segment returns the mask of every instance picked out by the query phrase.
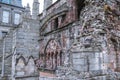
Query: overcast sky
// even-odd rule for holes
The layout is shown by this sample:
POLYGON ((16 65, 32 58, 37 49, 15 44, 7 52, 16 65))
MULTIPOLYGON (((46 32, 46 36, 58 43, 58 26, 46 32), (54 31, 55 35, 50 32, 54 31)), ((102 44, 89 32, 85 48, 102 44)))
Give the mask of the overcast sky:
MULTIPOLYGON (((24 6, 28 5, 27 4, 28 2, 32 10, 32 6, 33 0, 22 0, 23 7, 24 6)), ((40 14, 42 12, 43 8, 43 4, 44 0, 39 0, 40 6, 40 14)), ((53 0, 54 3, 56 0, 53 0)))

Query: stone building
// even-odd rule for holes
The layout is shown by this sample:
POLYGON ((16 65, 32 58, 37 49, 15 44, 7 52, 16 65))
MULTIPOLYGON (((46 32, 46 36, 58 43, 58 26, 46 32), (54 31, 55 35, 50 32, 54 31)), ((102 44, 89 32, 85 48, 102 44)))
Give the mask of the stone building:
POLYGON ((38 0, 34 0, 33 3, 32 16, 30 9, 29 4, 25 7, 22 6, 22 1, 20 0, 0 0, 0 75, 0 80, 38 80, 39 76, 37 69, 35 65, 35 60, 39 58, 38 56, 39 48, 38 40, 39 38, 39 21, 37 17, 39 13, 39 4, 38 0))
POLYGON ((119 44, 120 37, 120 0, 57 0, 54 4, 52 0, 44 0, 44 8, 43 13, 39 14, 39 4, 38 0, 34 0, 33 4, 32 15, 30 9, 29 4, 23 8, 20 0, 0 0, 0 73, 1 75, 0 80, 120 80, 120 42, 119 44))
POLYGON ((39 41, 40 45, 40 50, 39 54, 40 58, 41 59, 37 60, 37 65, 40 71, 40 80, 44 80, 44 78, 51 80, 50 76, 47 76, 51 74, 56 75, 54 76, 55 80, 61 79, 59 80, 119 80, 120 78, 120 48, 119 44, 120 36, 119 32, 120 32, 119 28, 120 26, 120 1, 118 0, 58 0, 54 3, 52 3, 52 0, 44 0, 44 8, 43 13, 39 15, 40 23, 40 37, 39 41), (44 74, 49 74, 47 75, 43 75, 44 74))

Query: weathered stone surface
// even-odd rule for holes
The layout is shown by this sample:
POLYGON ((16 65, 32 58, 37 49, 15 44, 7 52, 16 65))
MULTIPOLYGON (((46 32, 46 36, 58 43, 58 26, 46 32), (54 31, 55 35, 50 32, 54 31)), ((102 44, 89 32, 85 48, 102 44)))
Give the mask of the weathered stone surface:
POLYGON ((10 23, 6 24, 7 23, 2 23, 2 16, 0 16, 0 22, 1 22, 0 26, 0 30, 10 31, 0 42, 0 63, 3 79, 9 80, 38 80, 38 74, 37 67, 41 71, 56 74, 57 77, 53 78, 40 76, 40 80, 120 80, 120 72, 119 74, 120 68, 120 35, 119 37, 120 30, 119 26, 120 20, 119 22, 120 11, 119 7, 120 2, 117 0, 59 0, 52 4, 52 0, 44 0, 44 12, 37 17, 38 11, 37 7, 39 6, 38 0, 34 0, 33 11, 34 11, 31 16, 29 4, 25 9, 21 8, 18 8, 14 6, 10 7, 10 8, 5 4, 0 3, 1 5, 0 11, 3 11, 3 6, 9 10, 7 11, 13 11, 10 14, 10 23), (13 15, 16 10, 23 15, 20 25, 16 25, 12 24, 14 20, 11 20, 13 15), (15 26, 12 28, 5 28, 4 26, 9 27, 15 26), (23 9, 23 14, 22 12, 23 9))
POLYGON ((34 1, 33 11, 33 15, 30 14, 30 8, 28 4, 27 7, 23 8, 22 6, 18 7, 18 5, 16 6, 8 4, 1 3, 1 0, 0 3, 1 7, 0 9, 0 13, 4 13, 3 12, 4 10, 9 12, 9 14, 8 19, 9 19, 8 23, 6 23, 2 22, 4 16, 1 14, 0 19, 0 31, 2 31, 3 36, 1 40, 0 41, 0 73, 2 80, 38 80, 39 77, 35 62, 36 59, 38 59, 39 47, 38 41, 39 39, 39 22, 36 17, 38 17, 39 12, 39 8, 35 8, 39 6, 39 2, 35 0, 34 1), (18 13, 20 14, 19 24, 15 24, 15 22, 13 21, 18 20, 15 18, 15 14, 18 13), (37 5, 34 4, 38 3, 37 4, 37 5))
MULTIPOLYGON (((119 54, 120 49, 119 44, 119 28, 118 30, 119 24, 118 25, 119 19, 119 1, 113 0, 106 1, 102 0, 64 0, 63 4, 61 0, 60 0, 53 4, 47 9, 44 9, 43 15, 40 16, 40 46, 40 58, 38 61, 39 68, 46 71, 50 71, 54 68, 51 67, 51 65, 57 67, 53 69, 55 70, 56 70, 57 75, 60 80, 112 80, 119 79, 118 76, 115 76, 116 72, 119 72, 119 61, 120 63, 119 54), (60 55, 60 59, 57 59, 59 51, 63 52, 62 53, 62 58, 60 55), (59 66, 61 67, 58 66, 59 60, 63 63, 59 66), (58 14, 54 14, 57 13, 60 8, 61 12, 58 14), (66 12, 61 11, 66 8, 66 12), (40 65, 44 63, 44 67, 40 65), (59 45, 57 49, 56 44, 59 45), (109 68, 111 72, 109 74, 109 68)), ((50 3, 46 1, 47 5, 48 4, 52 4, 50 3)), ((44 7, 48 7, 48 5, 47 6, 44 7)))

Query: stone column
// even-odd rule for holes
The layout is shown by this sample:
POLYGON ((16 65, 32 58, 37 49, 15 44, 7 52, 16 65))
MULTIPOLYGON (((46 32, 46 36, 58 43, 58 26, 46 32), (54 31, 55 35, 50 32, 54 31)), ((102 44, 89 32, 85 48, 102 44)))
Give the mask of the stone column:
POLYGON ((52 54, 50 52, 50 69, 52 69, 52 60, 53 62, 52 58, 52 54))
POLYGON ((56 53, 54 51, 53 58, 53 69, 56 69, 56 64, 57 66, 56 61, 56 53))
POLYGON ((16 58, 17 57, 16 50, 16 42, 17 32, 16 31, 18 30, 14 30, 13 34, 12 47, 12 54, 13 52, 12 59, 12 67, 11 71, 12 75, 11 73, 12 77, 12 80, 15 80, 15 73, 16 75, 15 70, 16 58))
POLYGON ((57 66, 60 66, 60 52, 58 52, 57 57, 57 66))
POLYGON ((16 67, 15 69, 16 60, 16 56, 15 53, 16 55, 16 50, 15 50, 13 55, 12 58, 12 71, 11 69, 12 73, 12 80, 15 80, 15 71, 16 67))
POLYGON ((3 40, 3 52, 2 65, 2 71, 1 75, 3 78, 4 74, 4 67, 5 67, 4 63, 5 63, 4 59, 5 55, 4 57, 5 53, 5 37, 3 40))

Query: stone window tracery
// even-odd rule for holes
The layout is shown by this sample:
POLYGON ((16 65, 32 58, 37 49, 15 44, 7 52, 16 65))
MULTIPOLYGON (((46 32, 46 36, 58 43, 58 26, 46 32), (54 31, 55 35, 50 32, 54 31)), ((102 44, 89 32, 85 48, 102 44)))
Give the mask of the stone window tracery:
POLYGON ((62 62, 62 54, 60 45, 58 44, 59 43, 54 40, 51 40, 48 44, 45 51, 45 60, 46 58, 45 63, 45 68, 48 70, 56 70, 58 66, 61 66, 62 62))

